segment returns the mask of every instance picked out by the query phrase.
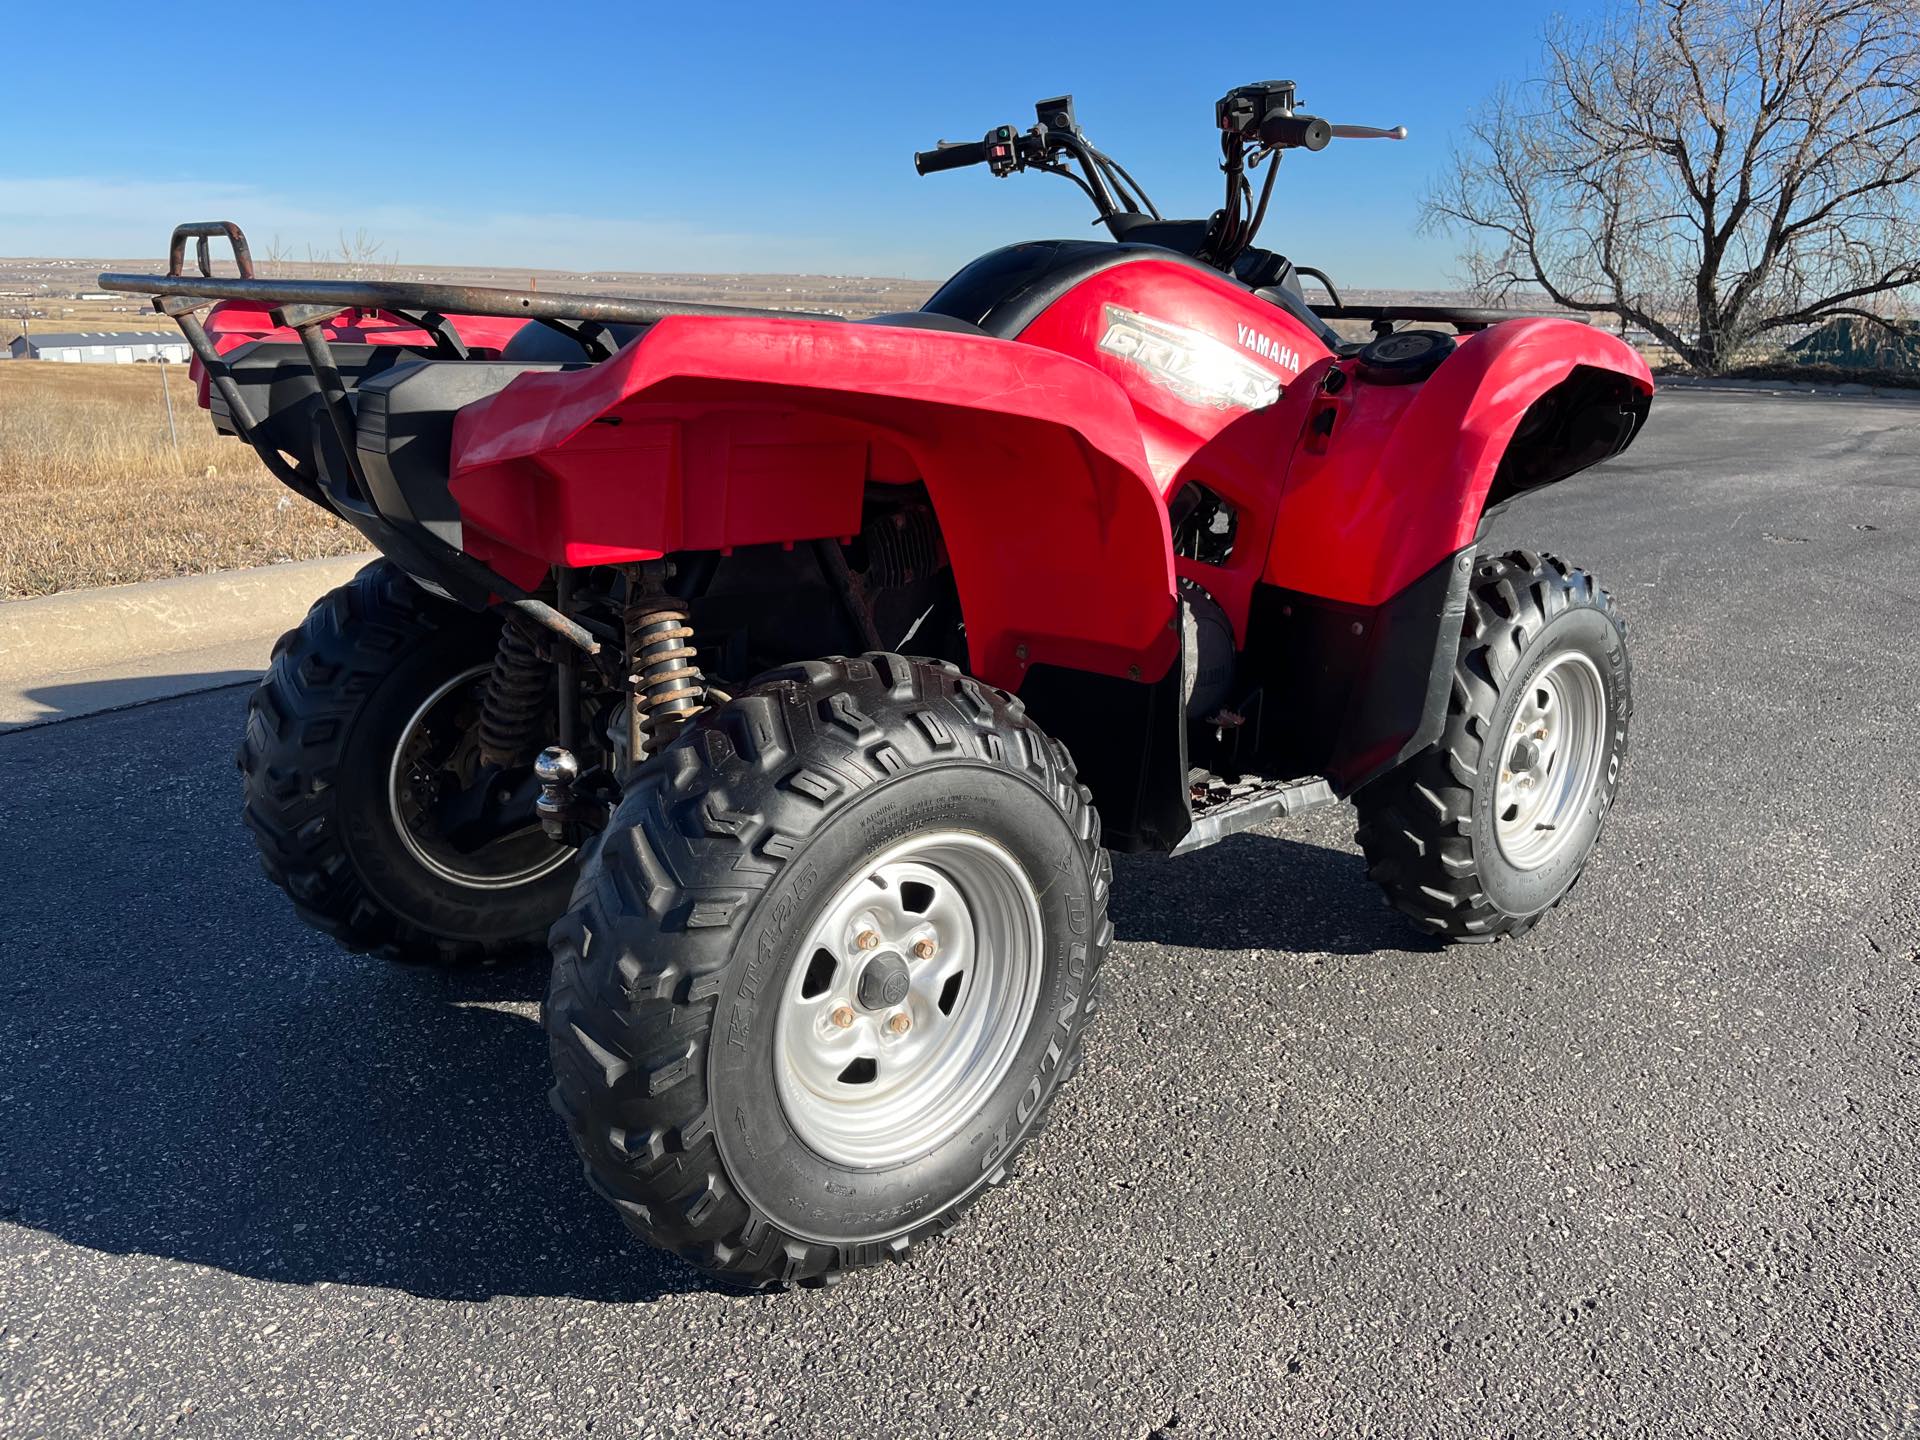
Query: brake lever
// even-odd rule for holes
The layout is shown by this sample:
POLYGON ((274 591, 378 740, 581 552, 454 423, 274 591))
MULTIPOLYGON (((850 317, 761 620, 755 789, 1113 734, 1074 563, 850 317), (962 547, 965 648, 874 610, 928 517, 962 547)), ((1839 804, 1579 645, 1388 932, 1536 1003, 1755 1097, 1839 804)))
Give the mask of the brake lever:
POLYGON ((1362 125, 1333 124, 1330 128, 1332 138, 1405 140, 1408 135, 1407 127, 1403 125, 1393 127, 1389 129, 1362 125))

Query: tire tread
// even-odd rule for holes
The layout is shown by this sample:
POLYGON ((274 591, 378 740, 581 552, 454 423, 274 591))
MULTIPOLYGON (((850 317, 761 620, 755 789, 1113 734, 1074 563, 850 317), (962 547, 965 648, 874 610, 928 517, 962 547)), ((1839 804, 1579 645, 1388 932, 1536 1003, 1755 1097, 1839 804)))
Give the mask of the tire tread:
POLYGON ((341 747, 358 707, 405 651, 477 622, 476 616, 424 591, 391 562, 379 559, 315 602, 302 623, 275 642, 269 670, 249 699, 245 730, 234 757, 243 778, 245 822, 255 840, 263 873, 290 898, 299 917, 353 953, 370 952, 395 961, 456 966, 489 964, 537 953, 544 933, 537 931, 482 940, 456 939, 426 931, 377 902, 360 879, 345 848, 334 812, 334 781, 341 747))
MULTIPOLYGON (((1479 883, 1473 848, 1473 789, 1492 737, 1492 717, 1509 677, 1519 668, 1527 638, 1573 607, 1599 610, 1624 634, 1613 599, 1589 574, 1546 553, 1523 550, 1478 560, 1444 727, 1439 739, 1357 793, 1353 799, 1360 818, 1355 838, 1366 856, 1369 874, 1392 905, 1425 931, 1455 942, 1482 943, 1522 935, 1544 914, 1509 915, 1491 901, 1479 883)), ((1556 908, 1573 888, 1571 881, 1544 909, 1556 908)))
POLYGON ((738 919, 847 798, 911 764, 975 755, 1041 788, 1059 808, 1083 847, 1095 904, 1082 1001, 1024 1132, 1027 1141, 1040 1130, 1061 1084, 1080 1067, 1082 1035, 1095 1010, 1099 968, 1113 935, 1104 907, 1111 875, 1096 813, 1064 749, 1042 735, 1015 702, 943 663, 875 653, 790 665, 762 676, 720 711, 704 717, 641 770, 551 937, 554 964, 544 1016, 555 1074, 553 1097, 595 1190, 609 1198, 634 1233, 737 1286, 832 1284, 848 1269, 908 1257, 914 1246, 948 1228, 984 1186, 902 1234, 874 1244, 837 1246, 790 1235, 751 1205, 727 1177, 709 1111, 705 1058, 738 919), (702 923, 725 907, 728 924, 702 923))

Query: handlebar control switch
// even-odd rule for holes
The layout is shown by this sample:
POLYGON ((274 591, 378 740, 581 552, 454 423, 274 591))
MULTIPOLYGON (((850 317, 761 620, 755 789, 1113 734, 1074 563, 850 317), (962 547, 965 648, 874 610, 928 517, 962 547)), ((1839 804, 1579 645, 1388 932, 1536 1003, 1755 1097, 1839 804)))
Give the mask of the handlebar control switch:
POLYGON ((987 163, 991 173, 997 177, 1004 177, 1020 167, 1022 162, 1019 152, 1019 137, 1011 126, 1003 125, 992 128, 984 138, 987 163))
POLYGON ((914 158, 915 168, 922 175, 984 163, 995 176, 1004 177, 1023 167, 1034 155, 1030 154, 1032 137, 1020 134, 1011 125, 993 127, 979 142, 940 142, 935 150, 916 153, 914 158))
POLYGON ((1258 138, 1261 127, 1268 121, 1293 116, 1296 100, 1296 84, 1290 80, 1273 80, 1240 86, 1230 91, 1216 103, 1216 119, 1220 130, 1252 140, 1258 138))
POLYGON ((1074 110, 1073 97, 1069 94, 1037 101, 1035 107, 1038 124, 1047 129, 1060 130, 1078 135, 1079 129, 1074 110))

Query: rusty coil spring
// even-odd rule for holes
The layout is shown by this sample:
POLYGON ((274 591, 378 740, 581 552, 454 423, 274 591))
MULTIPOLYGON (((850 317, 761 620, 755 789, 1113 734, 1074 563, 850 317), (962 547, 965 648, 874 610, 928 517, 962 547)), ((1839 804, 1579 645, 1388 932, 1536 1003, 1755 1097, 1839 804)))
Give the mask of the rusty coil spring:
POLYGON ((672 597, 657 594, 639 597, 627 606, 625 617, 632 690, 632 747, 637 755, 653 755, 665 746, 685 723, 705 709, 706 688, 702 672, 694 662, 698 650, 690 643, 694 634, 687 611, 672 597))
POLYGON ((552 688, 549 667, 537 652, 533 639, 511 621, 503 626, 485 692, 479 725, 481 762, 506 768, 526 763, 542 742, 541 730, 552 688))

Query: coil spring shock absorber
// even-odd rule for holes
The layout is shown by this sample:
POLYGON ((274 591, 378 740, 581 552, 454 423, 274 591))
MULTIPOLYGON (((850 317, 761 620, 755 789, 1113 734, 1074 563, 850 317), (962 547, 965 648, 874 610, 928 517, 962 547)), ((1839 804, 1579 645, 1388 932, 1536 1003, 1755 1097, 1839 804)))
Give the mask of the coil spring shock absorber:
POLYGON ((510 620, 502 628, 493 666, 487 683, 479 726, 481 763, 507 768, 526 763, 541 741, 540 730, 552 691, 549 667, 538 653, 532 638, 510 620))
POLYGON ((635 584, 624 615, 630 670, 631 700, 629 746, 635 763, 663 749, 685 724, 706 708, 707 688, 691 642, 694 632, 683 603, 658 589, 662 572, 643 566, 644 583, 635 584))

